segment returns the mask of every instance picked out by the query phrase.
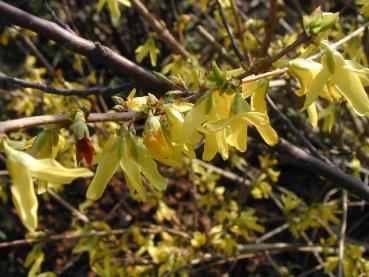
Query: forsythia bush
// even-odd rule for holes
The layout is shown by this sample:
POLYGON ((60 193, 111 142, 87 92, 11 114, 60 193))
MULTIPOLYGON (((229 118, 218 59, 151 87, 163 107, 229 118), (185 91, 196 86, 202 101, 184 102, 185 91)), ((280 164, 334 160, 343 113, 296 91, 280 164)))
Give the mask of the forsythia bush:
MULTIPOLYGON (((287 126, 292 120, 310 133, 299 132, 325 153, 339 156, 343 162, 339 165, 359 180, 366 172, 356 152, 368 153, 367 127, 369 112, 369 99, 365 88, 369 86, 368 45, 356 41, 359 33, 347 40, 343 46, 334 42, 355 31, 355 24, 368 16, 368 1, 358 1, 354 11, 340 13, 324 12, 318 7, 302 17, 299 35, 268 29, 280 20, 290 29, 287 19, 288 5, 257 1, 261 7, 277 18, 277 22, 258 19, 259 10, 249 14, 237 10, 245 5, 251 10, 252 4, 238 5, 237 1, 171 1, 170 7, 156 1, 100 0, 93 4, 82 1, 80 5, 88 14, 81 16, 105 28, 97 33, 100 37, 119 36, 121 46, 130 38, 122 34, 122 24, 131 18, 134 9, 142 16, 143 27, 137 30, 134 22, 132 37, 145 30, 147 37, 134 39, 135 49, 126 50, 140 63, 157 70, 153 76, 171 88, 161 95, 153 90, 139 90, 141 80, 136 80, 135 88, 125 95, 108 96, 94 95, 86 97, 51 95, 28 88, 0 84, 3 90, 16 91, 11 97, 0 100, 7 111, 1 112, 1 151, 9 178, 0 180, 2 184, 10 183, 10 192, 4 187, 0 191, 4 207, 9 195, 21 222, 28 232, 27 237, 39 241, 25 259, 24 266, 29 269, 28 276, 55 276, 58 272, 48 265, 48 272, 41 273, 41 266, 48 258, 43 252, 49 235, 44 223, 38 224, 50 191, 67 192, 74 189, 63 184, 86 184, 86 199, 79 198, 79 209, 64 205, 77 214, 102 209, 118 191, 119 198, 128 199, 122 193, 128 188, 131 198, 118 203, 113 213, 124 204, 119 235, 104 218, 92 215, 83 223, 74 222, 70 225, 79 240, 69 248, 74 254, 88 252, 88 269, 100 276, 186 276, 208 266, 216 277, 227 271, 240 276, 246 272, 258 275, 306 276, 309 271, 331 275, 336 271, 347 276, 365 276, 369 271, 365 242, 347 238, 341 231, 341 213, 347 225, 347 207, 341 206, 336 190, 328 191, 326 186, 312 196, 294 187, 284 188, 283 182, 330 183, 322 177, 307 181, 311 176, 288 180, 301 172, 289 173, 283 178, 283 166, 276 155, 267 153, 266 146, 271 146, 269 153, 280 143, 280 138, 296 135, 281 130, 278 119, 270 110, 270 95, 280 100, 287 126), (27 127, 44 126, 40 133, 24 131, 21 125, 9 131, 2 126, 12 117, 41 115, 65 114, 70 122, 32 125, 27 127), (217 28, 214 37, 224 37, 221 42, 203 46, 216 51, 207 54, 189 31, 207 20, 217 28), (168 25, 149 9, 161 9, 175 14, 174 29, 180 40, 172 43, 168 25), (90 113, 103 111, 108 117, 114 114, 128 114, 127 119, 91 120, 90 113), (266 57, 257 57, 263 43, 259 33, 276 37, 268 45, 266 57), (242 59, 237 54, 237 46, 249 64, 242 64, 237 68, 222 61, 242 59), (288 251, 309 252, 304 261, 291 257, 288 251), (283 95, 274 95, 277 82, 282 82, 283 95), (189 49, 189 57, 177 50, 184 46, 189 49), (287 8, 273 13, 273 5, 287 8), (304 124, 305 110, 311 127, 304 124), (152 210, 150 215, 139 215, 146 209, 152 210), (249 258, 249 265, 236 263, 249 258), (266 144, 257 143, 258 134, 266 144), (116 189, 117 183, 124 183, 124 188, 116 189), (168 53, 168 45, 177 49, 168 53), (358 150, 347 150, 359 144, 358 150), (350 147, 343 137, 349 137, 350 147), (270 244, 264 242, 275 236, 270 244), (156 30, 161 25, 162 33, 156 30)), ((19 76, 26 80, 74 90, 100 85, 104 74, 93 68, 89 60, 77 54, 63 52, 53 60, 52 67, 59 64, 73 69, 56 69, 51 78, 46 76, 47 61, 34 61, 37 49, 26 57, 19 76), (74 81, 67 81, 69 73, 74 81)), ((41 34, 8 26, 1 31, 1 52, 21 37, 39 42, 41 34)), ((1 74, 16 73, 1 64, 1 74)), ((113 87, 120 80, 108 72, 113 87)), ((32 13, 41 9, 30 4, 28 8, 32 13)), ((61 7, 57 1, 49 1, 52 8, 61 7)), ((8 237, 0 226, 0 238, 8 237)), ((69 14, 66 20, 78 25, 69 14)), ((48 220, 43 215, 41 222, 48 220)))

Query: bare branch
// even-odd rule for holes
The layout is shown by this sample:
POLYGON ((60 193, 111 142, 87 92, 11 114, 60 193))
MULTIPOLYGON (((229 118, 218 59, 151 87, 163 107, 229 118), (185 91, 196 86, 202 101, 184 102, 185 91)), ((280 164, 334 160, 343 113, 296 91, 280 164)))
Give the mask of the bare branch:
POLYGON ((64 29, 55 23, 33 15, 6 3, 4 1, 0 1, 0 13, 4 21, 33 31, 46 38, 54 41, 58 44, 73 52, 89 57, 92 60, 100 62, 115 69, 120 74, 124 76, 128 75, 137 81, 140 86, 156 91, 162 92, 171 89, 169 87, 150 72, 107 47, 102 45, 98 42, 94 42, 83 38, 64 29))
POLYGON ((243 66, 247 66, 248 64, 248 62, 246 58, 242 53, 238 47, 236 40, 232 32, 231 28, 227 19, 225 15, 224 10, 221 4, 217 0, 217 6, 218 4, 220 14, 222 21, 223 24, 226 29, 228 35, 231 41, 232 48, 238 58, 240 62, 243 66))
POLYGON ((268 23, 265 29, 266 29, 266 33, 265 38, 263 42, 260 54, 261 58, 267 55, 269 47, 275 35, 277 23, 278 23, 277 10, 278 12, 278 0, 272 0, 269 2, 271 2, 269 10, 269 18, 268 23))
POLYGON ((18 88, 30 88, 46 92, 47 93, 59 95, 70 96, 74 95, 77 96, 102 95, 113 95, 133 88, 134 82, 129 83, 120 85, 116 87, 94 87, 82 90, 78 89, 71 89, 59 88, 51 86, 44 84, 32 82, 25 80, 5 75, 0 74, 0 88, 2 87, 6 89, 10 90, 18 88))
POLYGON ((332 181, 334 186, 339 186, 344 188, 356 195, 362 199, 369 201, 369 187, 363 184, 358 180, 352 176, 345 173, 338 168, 319 159, 314 157, 303 150, 284 139, 280 138, 278 144, 273 148, 277 151, 281 153, 286 155, 295 164, 302 166, 306 169, 310 170, 332 181))
POLYGON ((155 32, 159 37, 159 38, 165 42, 176 52, 180 54, 185 58, 187 59, 191 56, 189 52, 179 43, 178 42, 169 31, 167 27, 153 16, 150 12, 140 0, 130 0, 130 1, 132 5, 139 13, 149 24, 150 26, 155 32))
MULTIPOLYGON (((17 130, 25 128, 39 127, 39 126, 51 124, 68 125, 72 124, 71 120, 68 116, 62 115, 44 115, 40 116, 28 117, 0 122, 0 133, 8 133, 17 130)), ((134 119, 138 119, 142 117, 142 114, 131 111, 130 112, 114 113, 92 113, 88 115, 86 121, 90 123, 100 122, 117 121, 126 121, 134 119)))

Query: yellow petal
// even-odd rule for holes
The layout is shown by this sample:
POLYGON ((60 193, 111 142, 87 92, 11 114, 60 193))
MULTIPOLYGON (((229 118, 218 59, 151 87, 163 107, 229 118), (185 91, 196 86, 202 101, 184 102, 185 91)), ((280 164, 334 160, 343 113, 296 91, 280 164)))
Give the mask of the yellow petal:
POLYGON ((215 135, 216 140, 218 149, 223 159, 223 160, 227 160, 229 155, 228 150, 228 146, 226 138, 226 131, 224 128, 223 130, 216 132, 215 135))
POLYGON ((38 202, 30 173, 27 168, 27 167, 18 162, 21 161, 16 157, 17 153, 12 154, 14 155, 7 155, 7 168, 12 180, 11 191, 13 200, 18 214, 22 222, 29 231, 34 231, 37 227, 38 223, 37 214, 38 206, 38 202))
POLYGON ((119 7, 118 5, 118 1, 116 0, 107 0, 108 2, 109 9, 113 18, 119 18, 121 14, 120 13, 119 7))
POLYGON ((106 4, 107 0, 99 0, 98 4, 97 4, 96 8, 98 12, 101 11, 101 10, 104 6, 106 4))
POLYGON ((346 66, 340 67, 337 66, 333 79, 335 84, 346 99, 352 106, 355 111, 360 115, 365 115, 369 116, 369 100, 365 90, 362 84, 358 75, 350 70, 346 66))
POLYGON ((309 118, 309 120, 311 124, 314 128, 316 128, 318 123, 318 116, 315 104, 313 102, 308 108, 307 110, 309 118))
POLYGON ((20 164, 21 164, 28 168, 30 175, 41 180, 49 182, 56 184, 65 184, 69 183, 73 180, 80 177, 90 177, 94 174, 88 169, 84 168, 66 168, 59 163, 53 159, 49 158, 45 159, 35 159, 30 155, 24 152, 13 149, 9 147, 5 147, 5 151, 8 156, 16 156, 20 164))
POLYGON ((303 90, 295 91, 296 94, 300 96, 305 92, 306 88, 310 86, 314 79, 321 70, 323 66, 319 63, 310 60, 300 59, 296 59, 289 62, 289 70, 292 75, 297 78, 298 78, 300 85, 302 89, 303 90))
POLYGON ((137 191, 137 192, 139 196, 142 200, 146 199, 146 195, 144 187, 142 183, 139 165, 135 162, 134 158, 132 155, 132 149, 127 137, 125 137, 124 140, 124 145, 120 162, 120 165, 124 173, 127 184, 132 192, 137 191))
POLYGON ((278 142, 278 135, 274 129, 273 129, 269 123, 269 122, 265 117, 265 115, 261 114, 254 113, 252 114, 250 113, 245 119, 255 126, 259 133, 263 139, 268 145, 273 146, 277 144, 278 142))
POLYGON ((210 96, 211 98, 210 93, 207 93, 197 101, 193 108, 187 113, 183 124, 180 136, 178 143, 181 144, 185 143, 189 137, 190 136, 194 133, 197 128, 208 119, 209 115, 206 111, 208 105, 208 99, 210 96))
POLYGON ((242 84, 241 87, 242 96, 243 98, 247 98, 253 95, 254 92, 256 91, 258 83, 258 80, 250 82, 247 82, 242 84))
POLYGON ((252 110, 263 113, 267 114, 266 99, 265 101, 266 95, 266 93, 268 89, 268 82, 264 80, 260 80, 262 81, 259 81, 257 88, 255 92, 252 96, 251 101, 251 106, 252 110))
POLYGON ((118 148, 122 147, 121 142, 121 138, 117 137, 113 137, 107 142, 104 147, 103 154, 100 159, 97 168, 95 175, 86 193, 86 197, 91 200, 95 200, 99 199, 102 195, 108 183, 113 176, 117 170, 119 166, 120 154, 121 149, 118 148))
POLYGON ((216 141, 215 134, 207 134, 209 135, 205 135, 205 139, 204 150, 202 157, 202 158, 204 161, 208 161, 212 160, 215 156, 218 150, 218 146, 216 141))
POLYGON ((166 185, 166 180, 161 176, 157 169, 157 166, 154 160, 147 155, 147 151, 144 147, 143 145, 137 145, 138 149, 139 149, 139 153, 137 162, 139 163, 141 171, 145 177, 154 188, 161 191, 166 189, 167 183, 166 185))
POLYGON ((310 87, 307 89, 306 94, 306 99, 304 105, 302 109, 303 110, 307 109, 317 98, 319 94, 320 94, 328 80, 331 75, 329 71, 325 68, 323 67, 322 69, 317 75, 313 81, 310 87))
POLYGON ((247 149, 247 123, 244 121, 240 119, 236 119, 230 124, 231 128, 231 132, 232 140, 234 147, 238 150, 244 153, 247 149))
POLYGON ((85 168, 66 168, 56 161, 52 159, 40 159, 42 160, 33 159, 32 164, 27 162, 27 165, 30 171, 32 176, 41 180, 56 184, 67 184, 71 183, 74 179, 79 178, 92 177, 93 173, 89 169, 85 168))

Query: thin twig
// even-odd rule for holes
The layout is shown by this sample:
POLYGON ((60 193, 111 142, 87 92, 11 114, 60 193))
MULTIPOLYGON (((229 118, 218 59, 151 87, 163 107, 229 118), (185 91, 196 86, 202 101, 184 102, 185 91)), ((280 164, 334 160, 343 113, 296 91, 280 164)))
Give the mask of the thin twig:
POLYGON ((32 82, 18 78, 13 77, 1 74, 0 75, 0 87, 5 87, 5 89, 30 88, 46 92, 52 94, 68 96, 83 96, 85 97, 91 95, 100 95, 111 96, 118 93, 132 89, 135 83, 133 82, 128 83, 120 85, 116 87, 94 87, 86 89, 68 89, 55 87, 44 84, 32 82))
POLYGON ((160 39, 164 41, 167 44, 176 52, 180 54, 186 59, 190 58, 191 56, 189 52, 177 41, 169 31, 167 27, 153 16, 143 3, 139 0, 130 0, 131 3, 133 8, 141 15, 144 20, 148 22, 149 26, 153 29, 160 39))
POLYGON ((285 125, 303 144, 310 152, 320 159, 330 164, 333 164, 329 159, 320 153, 302 133, 302 132, 295 127, 287 116, 281 111, 280 110, 271 98, 267 95, 266 97, 268 105, 271 107, 274 112, 278 115, 285 125))
POLYGON ((89 223, 90 222, 87 216, 78 210, 60 196, 50 189, 47 189, 48 194, 59 203, 67 209, 74 215, 79 219, 85 223, 89 223))
POLYGON ((243 36, 244 30, 244 26, 240 16, 238 7, 237 6, 236 0, 231 0, 231 6, 235 21, 236 25, 237 31, 236 33, 238 38, 241 43, 244 41, 243 36))
POLYGON ((266 33, 265 38, 262 45, 260 55, 261 57, 265 57, 267 54, 271 43, 274 38, 278 21, 277 13, 278 9, 278 0, 273 0, 269 1, 271 2, 269 10, 269 18, 268 23, 265 29, 266 29, 266 33))
MULTIPOLYGON (((0 133, 8 133, 17 130, 25 128, 30 128, 37 127, 50 124, 69 125, 72 123, 70 117, 63 115, 44 115, 40 116, 28 117, 17 119, 0 122, 0 133)), ((87 116, 86 121, 90 123, 116 121, 128 121, 134 119, 138 119, 142 118, 143 114, 130 111, 129 112, 113 113, 91 113, 87 116)))
POLYGON ((225 15, 224 10, 221 4, 218 0, 217 3, 222 21, 223 24, 226 29, 228 35, 231 41, 232 48, 240 62, 243 66, 244 67, 248 66, 248 62, 246 58, 238 47, 237 43, 232 31, 229 23, 225 15))
POLYGON ((300 165, 309 170, 311 170, 328 179, 332 181, 337 185, 346 189, 352 193, 365 200, 369 201, 369 187, 363 184, 355 178, 350 175, 346 174, 338 168, 332 165, 322 161, 312 156, 300 148, 294 145, 282 138, 280 138, 278 144, 273 148, 283 154, 285 154, 296 164, 300 165))
POLYGON ((58 25, 72 33, 74 33, 74 32, 70 27, 70 26, 58 18, 57 14, 56 13, 49 5, 47 1, 48 0, 43 0, 44 5, 45 7, 48 11, 52 18, 58 25))
POLYGON ((55 71, 53 67, 44 56, 38 49, 29 37, 19 32, 19 36, 22 40, 23 42, 26 46, 27 47, 26 50, 29 50, 32 54, 36 56, 39 61, 45 66, 48 72, 51 76, 54 76, 55 75, 55 71))
MULTIPOLYGON (((369 21, 368 21, 354 31, 349 34, 331 45, 336 48, 338 48, 339 47, 350 40, 364 32, 365 30, 369 25, 369 21)), ((324 49, 322 50, 316 54, 309 57, 311 59, 317 59, 324 55, 324 54, 326 51, 326 49, 324 49)))
POLYGON ((307 44, 311 43, 311 38, 304 32, 302 32, 296 40, 285 48, 275 55, 271 57, 261 61, 260 63, 256 63, 247 71, 242 73, 237 76, 237 79, 241 79, 245 78, 245 77, 253 74, 257 74, 266 70, 270 68, 274 62, 275 62, 295 49, 302 44, 307 44))

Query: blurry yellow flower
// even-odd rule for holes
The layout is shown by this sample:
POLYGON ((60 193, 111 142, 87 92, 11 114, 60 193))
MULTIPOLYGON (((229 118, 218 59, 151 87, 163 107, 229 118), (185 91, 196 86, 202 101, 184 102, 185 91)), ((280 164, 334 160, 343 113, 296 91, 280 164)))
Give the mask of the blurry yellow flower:
POLYGON ((134 111, 142 111, 148 105, 154 104, 158 102, 158 100, 154 95, 149 93, 147 96, 137 97, 135 97, 136 91, 136 89, 133 89, 128 96, 126 101, 125 102, 126 106, 130 109, 134 111))

